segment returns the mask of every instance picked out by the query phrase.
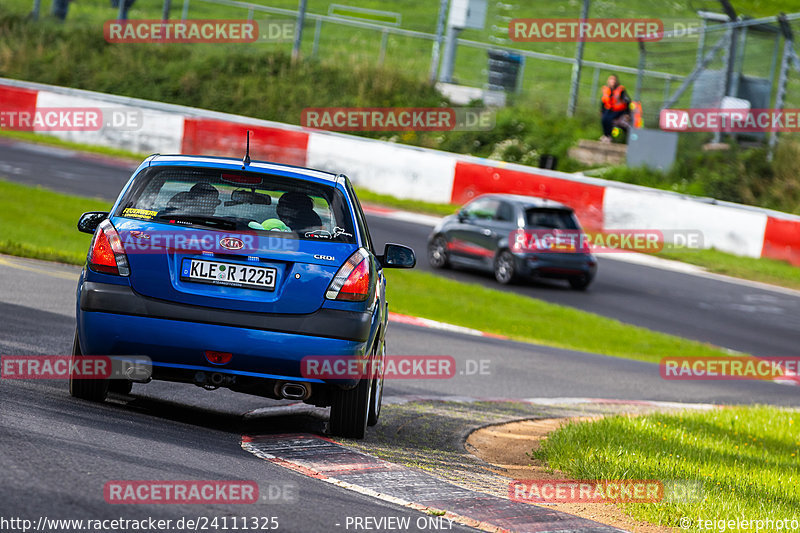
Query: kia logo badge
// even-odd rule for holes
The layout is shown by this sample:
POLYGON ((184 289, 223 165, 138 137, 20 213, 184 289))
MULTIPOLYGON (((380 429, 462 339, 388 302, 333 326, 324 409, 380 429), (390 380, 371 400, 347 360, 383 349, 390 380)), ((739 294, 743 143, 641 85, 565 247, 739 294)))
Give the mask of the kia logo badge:
POLYGON ((233 237, 225 237, 220 240, 220 245, 224 248, 231 250, 240 250, 244 247, 244 243, 241 239, 233 237))

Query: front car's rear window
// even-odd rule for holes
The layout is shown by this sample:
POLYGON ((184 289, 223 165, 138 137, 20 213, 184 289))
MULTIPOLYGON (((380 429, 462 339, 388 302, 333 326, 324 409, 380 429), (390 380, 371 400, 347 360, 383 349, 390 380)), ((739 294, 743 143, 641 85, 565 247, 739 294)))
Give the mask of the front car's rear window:
POLYGON ((560 229, 573 230, 580 229, 577 220, 572 212, 566 209, 540 208, 526 208, 526 223, 527 227, 532 228, 560 229))
POLYGON ((139 174, 120 204, 116 216, 184 226, 199 226, 230 231, 253 231, 265 234, 313 240, 334 240, 338 242, 355 242, 352 218, 343 194, 332 186, 305 180, 252 172, 202 168, 157 166, 146 169, 139 174))

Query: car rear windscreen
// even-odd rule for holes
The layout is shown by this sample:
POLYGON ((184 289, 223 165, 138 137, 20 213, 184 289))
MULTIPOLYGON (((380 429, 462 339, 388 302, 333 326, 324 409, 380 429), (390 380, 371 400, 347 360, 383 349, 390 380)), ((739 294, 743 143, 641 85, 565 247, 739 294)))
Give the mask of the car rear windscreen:
POLYGON ((313 240, 332 240, 349 243, 355 242, 352 218, 343 194, 334 187, 306 180, 260 173, 203 168, 158 166, 142 170, 120 204, 115 216, 186 226, 198 226, 229 231, 254 231, 272 235, 313 240))
POLYGON ((564 209, 542 208, 529 208, 525 210, 526 216, 526 226, 530 228, 562 229, 569 230, 575 230, 580 229, 574 214, 569 210, 564 209))

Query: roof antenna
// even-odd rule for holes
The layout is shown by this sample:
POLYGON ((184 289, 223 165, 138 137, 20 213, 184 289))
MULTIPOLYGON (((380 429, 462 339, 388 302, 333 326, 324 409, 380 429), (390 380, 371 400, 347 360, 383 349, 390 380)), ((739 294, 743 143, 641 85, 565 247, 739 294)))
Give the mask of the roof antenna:
POLYGON ((249 152, 250 136, 250 131, 246 129, 246 152, 242 162, 243 166, 242 165, 242 170, 245 170, 246 166, 248 166, 249 165, 251 161, 249 152))

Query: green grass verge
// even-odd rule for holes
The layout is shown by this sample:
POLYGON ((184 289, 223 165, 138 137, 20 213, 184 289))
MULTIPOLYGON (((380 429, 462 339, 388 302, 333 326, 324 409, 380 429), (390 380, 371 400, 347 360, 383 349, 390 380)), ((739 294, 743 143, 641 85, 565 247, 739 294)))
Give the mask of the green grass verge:
MULTIPOLYGON (((693 519, 692 530, 697 530, 697 519, 800 519, 800 493, 796 484, 800 473, 800 413, 773 407, 755 406, 676 414, 655 414, 637 417, 614 416, 593 422, 569 424, 550 435, 539 450, 532 453, 534 458, 545 460, 549 466, 574 479, 647 479, 696 481, 702 484, 704 497, 700 501, 638 504, 628 504, 624 509, 636 518, 678 528, 682 516, 693 519)), ((717 532, 738 529, 716 527, 717 532)), ((763 531, 776 531, 776 527, 765 527, 763 531)))
POLYGON ((0 253, 75 264, 84 264, 91 236, 77 231, 76 224, 80 215, 85 211, 107 210, 111 207, 111 203, 95 199, 64 195, 41 188, 35 188, 0 180, 0 253))
MULTIPOLYGON (((715 250, 672 250, 666 249, 657 256, 701 266, 712 272, 750 280, 763 282, 794 289, 800 289, 800 269, 786 262, 771 259, 749 258, 715 250)), ((455 213, 459 206, 455 204, 444 204, 398 198, 388 195, 376 193, 363 188, 356 188, 359 198, 363 203, 379 205, 414 212, 439 216, 446 216, 455 213)), ((0 137, 67 148, 87 152, 129 159, 133 162, 138 162, 146 155, 122 150, 65 141, 52 136, 26 132, 0 131, 0 137)))
MULTIPOLYGON (((387 274, 389 281, 389 294, 392 310, 400 313, 423 317, 500 334, 519 340, 578 350, 656 362, 665 355, 705 356, 726 354, 711 346, 658 333, 585 312, 483 287, 476 284, 461 283, 425 273, 410 271, 392 271, 387 274), (502 309, 503 313, 486 313, 490 309, 502 309)), ((0 180, 0 252, 9 254, 83 265, 90 236, 76 231, 76 221, 82 212, 94 210, 107 210, 110 206, 108 202, 62 194, 0 180)))
MULTIPOLYGON (((389 36, 384 61, 379 61, 382 38, 379 31, 340 26, 328 22, 322 23, 317 57, 311 55, 316 27, 310 20, 304 34, 302 61, 290 61, 291 43, 213 44, 108 44, 102 36, 102 23, 117 15, 106 0, 72 2, 68 19, 61 24, 44 13, 38 22, 27 19, 31 0, 13 0, 0 3, 0 72, 3 76, 196 107, 298 125, 307 107, 435 107, 451 105, 428 81, 431 41, 404 36, 389 36)), ((481 131, 353 132, 362 136, 537 167, 544 154, 556 156, 557 170, 569 172, 588 168, 568 155, 577 140, 600 137, 598 89, 610 70, 589 68, 582 74, 576 115, 564 117, 571 69, 570 64, 529 58, 523 78, 524 93, 509 96, 508 108, 497 109, 495 127, 481 131)), ((790 212, 800 212, 800 145, 795 136, 782 135, 773 159, 769 161, 765 149, 734 149, 724 152, 704 152, 700 147, 712 137, 707 133, 681 134, 678 159, 670 171, 615 168, 602 174, 607 178, 790 212)), ((658 17, 670 21, 697 22, 695 3, 683 1, 666 4, 658 0, 622 0, 593 3, 591 17, 658 17)), ((577 5, 529 3, 507 4, 490 2, 486 30, 464 30, 462 38, 491 41, 490 28, 507 26, 506 17, 563 17, 580 10, 577 5)), ((696 60, 695 45, 687 41, 647 47, 647 68, 688 75, 696 60)), ((422 0, 385 2, 370 0, 358 4, 402 12, 404 28, 433 31, 439 3, 422 0)), ((479 88, 486 84, 487 50, 461 44, 456 59, 455 81, 479 88)), ((637 66, 639 54, 634 43, 587 43, 584 58, 637 66)), ((744 66, 747 76, 768 78, 773 41, 750 35, 744 66)), ((645 77, 641 92, 646 125, 654 126, 665 96, 677 87, 666 88, 663 80, 645 77)), ((197 0, 190 3, 191 18, 246 17, 247 10, 197 0)), ((524 49, 574 58, 575 43, 512 43, 524 49)), ((743 15, 781 10, 777 2, 736 1, 736 10, 743 15)), ((129 18, 159 18, 161 3, 136 2, 129 18)), ((798 107, 800 80, 789 77, 787 108, 798 107)), ((332 0, 309 1, 309 12, 325 14, 332 0)), ((690 107, 691 91, 687 91, 674 107, 690 107)), ((294 0, 275 0, 270 6, 296 8, 294 0)), ((621 81, 632 90, 636 77, 625 74, 621 81)), ((173 4, 173 19, 180 13, 181 4, 173 4)))
MULTIPOLYGON (((779 260, 743 257, 713 249, 707 250, 676 250, 664 249, 658 256, 704 267, 712 272, 748 280, 757 281, 800 290, 800 268, 779 260)), ((455 204, 444 204, 397 198, 393 196, 377 193, 361 188, 355 188, 362 203, 379 205, 414 212, 439 216, 446 216, 455 213, 459 206, 455 204)), ((139 161, 146 155, 128 151, 64 141, 52 136, 26 132, 0 131, 0 137, 67 148, 81 151, 131 159, 133 163, 139 161)))
POLYGON ((392 311, 431 319, 507 336, 513 339, 552 346, 653 362, 658 362, 663 356, 724 356, 730 354, 712 346, 624 324, 616 320, 523 296, 488 288, 477 284, 458 282, 424 272, 391 270, 387 271, 389 304, 392 311))
POLYGON ((662 251, 658 256, 704 267, 713 272, 750 280, 763 282, 795 289, 800 289, 800 269, 784 261, 765 258, 752 258, 739 256, 713 249, 706 250, 687 250, 683 251, 669 250, 662 251))
POLYGON ((400 209, 412 212, 442 216, 454 214, 461 207, 456 204, 444 204, 428 202, 418 200, 402 199, 393 196, 377 193, 358 187, 355 188, 359 199, 362 203, 369 204, 373 204, 400 209))
POLYGON ((30 132, 18 131, 0 130, 0 138, 27 142, 30 143, 41 144, 69 149, 84 152, 94 153, 119 158, 130 159, 135 164, 141 162, 148 154, 140 154, 126 150, 96 145, 91 145, 63 140, 55 136, 30 132))

